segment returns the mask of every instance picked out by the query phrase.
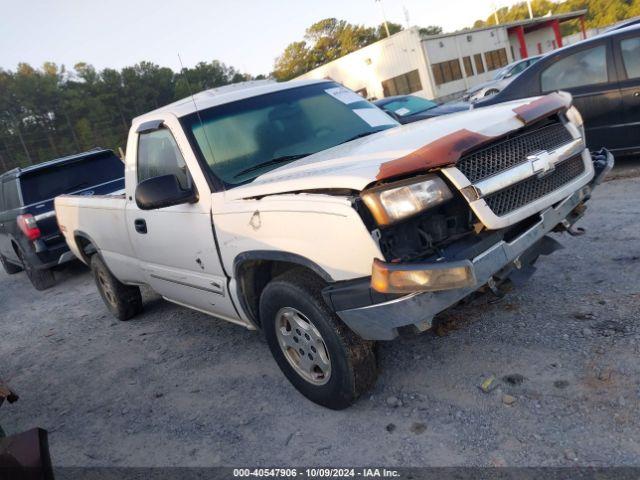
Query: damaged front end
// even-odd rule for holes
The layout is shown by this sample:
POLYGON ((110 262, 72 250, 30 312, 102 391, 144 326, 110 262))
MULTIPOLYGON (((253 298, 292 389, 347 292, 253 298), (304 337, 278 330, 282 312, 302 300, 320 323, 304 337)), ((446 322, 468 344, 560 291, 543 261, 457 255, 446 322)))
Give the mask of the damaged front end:
MULTIPOLYGON (((592 191, 613 167, 614 158, 606 149, 590 154, 585 148, 580 130, 560 111, 544 118, 535 117, 531 124, 503 138, 464 153, 456 163, 437 171, 453 192, 453 197, 421 214, 414 215, 394 225, 384 225, 364 194, 366 209, 357 207, 379 245, 385 259, 375 259, 371 278, 333 284, 324 291, 325 298, 348 326, 366 340, 389 340, 397 336, 399 327, 414 326, 420 331, 430 328, 434 316, 483 287, 494 290, 506 278, 518 283, 527 279, 534 271, 533 263, 541 255, 548 255, 562 247, 548 233, 565 231, 573 235, 581 233, 574 225, 584 213, 592 191)), ((392 183, 386 187, 398 188, 392 183)))

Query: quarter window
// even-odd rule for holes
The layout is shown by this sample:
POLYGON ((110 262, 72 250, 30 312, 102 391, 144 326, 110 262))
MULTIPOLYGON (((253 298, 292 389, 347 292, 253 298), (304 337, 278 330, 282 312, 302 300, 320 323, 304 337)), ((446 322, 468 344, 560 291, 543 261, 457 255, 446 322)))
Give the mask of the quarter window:
POLYGON ((172 135, 168 129, 164 128, 148 133, 141 134, 139 138, 137 163, 138 183, 151 178, 166 175, 175 175, 183 189, 188 188, 190 183, 185 161, 172 135))
POLYGON ((629 38, 621 41, 620 45, 625 68, 628 79, 640 77, 640 37, 636 37, 634 38, 629 38))
POLYGON ((542 72, 541 77, 541 83, 542 91, 546 92, 550 91, 603 83, 608 82, 606 50, 605 44, 591 49, 583 50, 559 60, 542 72))

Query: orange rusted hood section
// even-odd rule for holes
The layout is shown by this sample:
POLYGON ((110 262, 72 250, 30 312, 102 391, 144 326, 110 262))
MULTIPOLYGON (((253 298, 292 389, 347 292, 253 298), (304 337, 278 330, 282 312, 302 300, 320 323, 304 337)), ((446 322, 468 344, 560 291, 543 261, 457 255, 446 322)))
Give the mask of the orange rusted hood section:
POLYGON ((571 106, 571 98, 559 93, 552 93, 542 97, 513 109, 518 119, 522 121, 525 125, 530 124, 543 119, 555 113, 565 110, 571 106))
POLYGON ((491 141, 494 137, 483 135, 466 129, 462 129, 442 137, 405 156, 382 164, 376 178, 378 180, 401 176, 421 171, 454 164, 459 160, 464 153, 491 141))

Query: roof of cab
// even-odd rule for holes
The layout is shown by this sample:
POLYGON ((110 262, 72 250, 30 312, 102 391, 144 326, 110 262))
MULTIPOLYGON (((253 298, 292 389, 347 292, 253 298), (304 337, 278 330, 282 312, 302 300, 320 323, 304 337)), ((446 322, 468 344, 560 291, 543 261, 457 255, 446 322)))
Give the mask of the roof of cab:
POLYGON ((314 79, 312 80, 298 80, 283 82, 277 82, 270 80, 265 80, 242 82, 206 90, 151 111, 133 119, 135 124, 148 120, 155 119, 165 113, 170 113, 179 118, 193 113, 197 110, 203 110, 212 107, 248 98, 283 90, 330 81, 329 79, 314 79))
POLYGON ((9 176, 18 177, 26 173, 27 173, 77 160, 105 153, 116 155, 112 150, 99 147, 80 153, 69 155, 25 167, 19 167, 8 171, 0 175, 0 178, 11 177, 9 176))

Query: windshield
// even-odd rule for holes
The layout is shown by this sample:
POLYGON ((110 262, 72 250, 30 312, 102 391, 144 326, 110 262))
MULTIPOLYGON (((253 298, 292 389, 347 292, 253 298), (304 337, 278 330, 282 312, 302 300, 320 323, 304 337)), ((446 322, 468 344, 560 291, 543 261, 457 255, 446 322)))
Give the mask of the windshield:
POLYGON ((383 104, 383 108, 388 111, 394 112, 396 114, 401 117, 408 116, 428 110, 436 107, 438 104, 432 101, 416 96, 405 96, 407 97, 402 97, 383 104))
POLYGON ((397 126, 397 122, 382 111, 353 92, 333 82, 324 82, 318 84, 288 89, 213 107, 185 117, 181 120, 186 132, 211 171, 228 186, 242 184, 284 164, 335 146, 350 140, 397 126))

